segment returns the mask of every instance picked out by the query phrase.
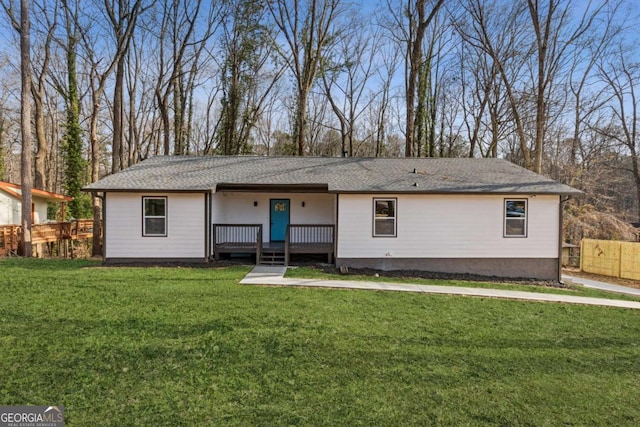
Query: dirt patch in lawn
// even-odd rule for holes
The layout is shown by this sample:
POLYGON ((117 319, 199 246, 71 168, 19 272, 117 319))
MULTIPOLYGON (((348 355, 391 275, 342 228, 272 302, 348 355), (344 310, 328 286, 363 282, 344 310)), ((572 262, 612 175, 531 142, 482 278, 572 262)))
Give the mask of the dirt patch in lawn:
MULTIPOLYGON (((386 271, 363 268, 348 268, 347 273, 341 273, 346 276, 353 275, 409 279, 416 278, 435 280, 464 281, 527 285, 552 287, 569 289, 570 287, 556 281, 551 281, 521 278, 507 278, 469 274, 447 273, 423 271, 419 270, 396 270, 386 271)), ((331 265, 324 265, 319 267, 325 272, 331 274, 341 274, 337 268, 331 265)))

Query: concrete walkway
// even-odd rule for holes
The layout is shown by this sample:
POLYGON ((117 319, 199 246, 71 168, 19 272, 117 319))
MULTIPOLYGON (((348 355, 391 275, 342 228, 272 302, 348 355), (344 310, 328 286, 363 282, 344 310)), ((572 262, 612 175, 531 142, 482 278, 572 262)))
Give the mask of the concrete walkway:
POLYGON ((640 302, 627 301, 556 294, 538 293, 531 292, 448 286, 405 284, 385 282, 373 282, 342 280, 330 280, 283 278, 287 267, 277 267, 257 266, 240 281, 241 284, 328 288, 410 292, 437 294, 460 295, 493 298, 501 298, 532 301, 542 301, 614 307, 640 309, 640 302))
POLYGON ((562 274, 563 281, 570 281, 577 284, 580 284, 587 288, 591 288, 606 291, 631 295, 640 297, 640 289, 637 289, 603 282, 585 278, 562 274))

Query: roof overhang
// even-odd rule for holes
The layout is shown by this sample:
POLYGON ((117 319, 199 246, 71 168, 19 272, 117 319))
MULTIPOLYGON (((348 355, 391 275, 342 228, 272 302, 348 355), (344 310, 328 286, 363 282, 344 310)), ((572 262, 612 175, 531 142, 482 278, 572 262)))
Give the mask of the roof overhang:
MULTIPOLYGON (((46 200, 48 202, 59 202, 57 203, 69 202, 73 200, 73 197, 67 196, 60 194, 37 189, 31 189, 32 197, 46 200)), ((10 195, 16 198, 20 199, 22 196, 21 191, 21 187, 15 184, 0 181, 0 188, 10 195)))
POLYGON ((331 191, 332 193, 347 194, 366 194, 370 195, 381 194, 423 195, 467 195, 520 196, 524 197, 547 196, 580 196, 584 194, 581 192, 547 192, 525 191, 454 191, 432 190, 425 190, 421 191, 415 190, 405 190, 401 191, 395 190, 368 190, 364 191, 348 190, 340 190, 336 191, 331 191))
POLYGON ((111 188, 107 189, 99 188, 93 188, 83 187, 82 191, 86 192, 95 193, 113 193, 111 192, 118 193, 209 193, 213 191, 209 189, 203 189, 199 188, 195 189, 154 189, 150 188, 130 189, 125 189, 111 188))
POLYGON ((244 183, 217 183, 215 191, 218 192, 230 191, 235 192, 264 192, 303 193, 329 193, 328 184, 266 184, 244 183))

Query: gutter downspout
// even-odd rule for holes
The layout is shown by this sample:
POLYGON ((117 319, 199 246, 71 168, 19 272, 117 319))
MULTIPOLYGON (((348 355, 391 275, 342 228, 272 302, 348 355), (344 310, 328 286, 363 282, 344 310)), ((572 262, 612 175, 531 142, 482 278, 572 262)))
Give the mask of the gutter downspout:
POLYGON ((562 284, 562 260, 563 238, 563 207, 566 202, 570 199, 570 196, 566 196, 566 198, 559 196, 559 226, 558 249, 558 279, 557 277, 558 282, 562 284))

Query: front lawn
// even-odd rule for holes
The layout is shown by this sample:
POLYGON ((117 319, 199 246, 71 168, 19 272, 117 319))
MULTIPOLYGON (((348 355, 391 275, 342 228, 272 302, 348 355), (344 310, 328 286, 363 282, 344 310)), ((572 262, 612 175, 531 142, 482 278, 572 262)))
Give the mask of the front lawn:
POLYGON ((434 295, 362 291, 248 286, 237 283, 250 268, 103 268, 90 261, 34 260, 0 260, 0 403, 4 405, 65 405, 67 425, 332 425, 640 425, 640 310, 434 295))

